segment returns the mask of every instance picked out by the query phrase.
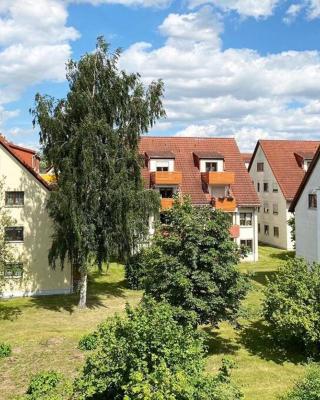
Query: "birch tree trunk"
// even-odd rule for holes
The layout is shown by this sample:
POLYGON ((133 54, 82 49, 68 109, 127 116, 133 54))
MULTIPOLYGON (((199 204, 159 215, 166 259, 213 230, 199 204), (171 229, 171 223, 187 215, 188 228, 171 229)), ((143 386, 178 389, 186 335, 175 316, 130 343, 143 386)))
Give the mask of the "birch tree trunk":
POLYGON ((87 290, 87 271, 81 268, 80 271, 79 291, 80 294, 78 306, 81 310, 82 309, 86 308, 87 290))

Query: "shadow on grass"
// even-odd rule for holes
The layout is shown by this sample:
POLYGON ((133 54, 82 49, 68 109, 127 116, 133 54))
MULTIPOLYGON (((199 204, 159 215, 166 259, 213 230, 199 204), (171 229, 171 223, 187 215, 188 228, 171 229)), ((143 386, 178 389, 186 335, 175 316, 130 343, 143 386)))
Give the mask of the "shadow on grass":
POLYGON ((283 347, 273 339, 271 328, 261 320, 252 323, 248 326, 245 326, 239 333, 239 343, 247 349, 250 354, 258 356, 263 359, 274 362, 278 364, 282 364, 285 362, 290 362, 295 364, 299 364, 307 361, 307 357, 304 353, 303 349, 296 347, 298 346, 283 347))
POLYGON ((220 336, 219 331, 212 331, 212 327, 204 327, 203 329, 206 334, 207 334, 205 344, 207 346, 208 350, 208 355, 217 354, 233 355, 234 354, 240 349, 240 346, 236 343, 229 339, 224 338, 220 336))
POLYGON ((260 284, 265 286, 267 284, 268 280, 271 281, 272 281, 274 277, 277 273, 277 271, 258 271, 251 273, 250 277, 252 280, 260 284))
POLYGON ((2 301, 4 302, 0 304, 0 320, 6 320, 13 321, 15 320, 20 316, 22 312, 20 307, 12 306, 11 306, 6 302, 8 301, 2 301))
POLYGON ((270 258, 279 260, 284 261, 288 261, 286 260, 290 259, 294 258, 295 254, 295 252, 293 251, 280 251, 282 252, 272 253, 270 254, 270 258))

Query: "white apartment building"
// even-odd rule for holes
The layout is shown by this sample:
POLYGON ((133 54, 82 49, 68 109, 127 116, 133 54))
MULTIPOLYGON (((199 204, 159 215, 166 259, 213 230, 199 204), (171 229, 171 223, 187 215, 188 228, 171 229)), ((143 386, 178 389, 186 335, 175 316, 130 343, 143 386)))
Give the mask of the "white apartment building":
POLYGON ((292 201, 319 145, 319 142, 311 141, 267 140, 259 140, 257 144, 249 166, 249 172, 259 197, 261 205, 258 211, 258 236, 260 242, 284 249, 291 250, 295 247, 291 239, 291 229, 287 222, 293 215, 289 210, 292 201))

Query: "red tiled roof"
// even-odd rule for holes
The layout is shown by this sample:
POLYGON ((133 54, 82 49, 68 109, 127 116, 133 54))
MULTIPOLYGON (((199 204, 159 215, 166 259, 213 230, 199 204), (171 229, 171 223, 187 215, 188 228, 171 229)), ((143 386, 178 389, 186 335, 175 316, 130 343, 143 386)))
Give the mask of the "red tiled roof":
POLYGON ((0 134, 0 144, 25 168, 47 189, 51 189, 50 185, 37 173, 29 162, 25 160, 18 150, 29 152, 31 154, 36 154, 36 152, 32 150, 23 148, 24 147, 14 145, 6 140, 5 137, 0 134))
POLYGON ((286 200, 291 201, 294 197, 305 174, 305 172, 302 167, 298 163, 295 154, 306 153, 311 154, 315 154, 320 143, 319 141, 302 141, 280 140, 259 140, 256 146, 255 151, 252 157, 249 169, 250 170, 254 157, 259 146, 260 145, 262 149, 286 200))
MULTIPOLYGON (((209 204, 211 199, 204 189, 202 184, 201 175, 199 169, 195 164, 193 154, 201 152, 211 153, 218 153, 224 156, 225 164, 225 171, 235 172, 235 184, 230 185, 238 206, 255 206, 260 204, 259 199, 253 185, 250 177, 245 167, 235 140, 231 138, 211 138, 157 137, 150 136, 141 138, 140 145, 140 153, 144 154, 155 149, 165 152, 173 152, 175 155, 175 171, 182 171, 182 183, 181 188, 182 194, 187 194, 191 196, 193 204, 209 204)), ((150 173, 147 168, 144 168, 142 173, 147 185, 149 186, 150 178, 150 173)))
POLYGON ((241 156, 244 162, 246 163, 250 163, 253 153, 241 153, 241 156))
POLYGON ((172 159, 176 158, 175 157, 174 153, 173 153, 169 151, 164 151, 152 150, 154 151, 148 150, 148 152, 146 152, 147 157, 152 158, 172 159))
POLYGON ((299 187, 291 204, 289 210, 290 212, 294 212, 295 208, 306 185, 307 184, 320 157, 320 146, 319 146, 315 155, 314 156, 312 161, 309 167, 307 172, 305 174, 299 187))

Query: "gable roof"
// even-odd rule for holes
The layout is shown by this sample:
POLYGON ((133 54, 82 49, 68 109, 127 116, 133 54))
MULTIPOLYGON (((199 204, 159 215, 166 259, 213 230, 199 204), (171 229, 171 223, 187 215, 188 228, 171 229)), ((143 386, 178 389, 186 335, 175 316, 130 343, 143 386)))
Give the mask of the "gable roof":
POLYGON ((21 155, 18 150, 27 151, 28 151, 33 154, 36 154, 36 152, 32 150, 23 148, 24 147, 14 145, 6 140, 5 137, 0 134, 0 145, 12 155, 17 161, 35 177, 46 189, 50 190, 52 188, 51 187, 33 168, 21 155))
POLYGON ((300 153, 311 154, 315 154, 320 143, 319 141, 302 141, 280 140, 259 140, 255 148, 248 170, 250 170, 257 151, 260 146, 265 156, 286 200, 288 201, 292 201, 305 174, 305 172, 298 163, 295 154, 300 153))
MULTIPOLYGON (((235 184, 231 185, 232 192, 239 206, 258 206, 260 202, 249 175, 242 160, 236 141, 232 138, 221 138, 167 137, 142 137, 140 141, 140 153, 143 154, 155 149, 165 152, 169 151, 175 154, 175 170, 182 172, 181 193, 191 195, 192 203, 200 205, 210 204, 211 198, 203 187, 200 170, 195 164, 193 154, 203 153, 218 154, 224 157, 225 163, 225 171, 235 172, 235 184)), ((143 177, 147 186, 149 187, 150 177, 149 169, 145 167, 142 172, 143 177)))
POLYGON ((290 212, 294 212, 297 204, 304 190, 304 189, 308 182, 311 176, 316 165, 320 158, 320 145, 305 175, 299 187, 291 204, 289 210, 290 212))

